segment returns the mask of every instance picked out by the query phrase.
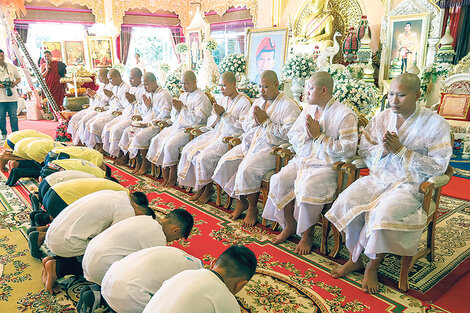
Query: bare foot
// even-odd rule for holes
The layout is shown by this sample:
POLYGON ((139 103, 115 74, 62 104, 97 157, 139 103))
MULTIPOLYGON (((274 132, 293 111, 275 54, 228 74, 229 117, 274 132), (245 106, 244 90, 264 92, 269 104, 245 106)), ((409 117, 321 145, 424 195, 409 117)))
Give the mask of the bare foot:
POLYGON ((127 154, 117 159, 113 162, 116 165, 123 165, 127 163, 128 161, 128 156, 127 154))
POLYGON ((46 263, 50 260, 54 258, 50 256, 48 256, 46 257, 42 260, 42 271, 41 275, 42 281, 45 285, 46 279, 46 273, 44 268, 46 263))
MULTIPOLYGON (((146 174, 147 170, 147 166, 144 164, 146 163, 142 163, 142 164, 135 173, 137 175, 142 175, 146 174)), ((137 170, 137 167, 136 168, 137 170)))
POLYGON ((300 255, 303 255, 310 254, 312 245, 313 243, 313 232, 308 229, 302 235, 302 237, 297 246, 294 252, 300 255))
POLYGON ((371 262, 369 262, 366 267, 364 272, 364 276, 362 286, 362 290, 367 293, 372 294, 373 294, 377 293, 379 289, 378 274, 377 275, 378 266, 376 266, 371 262))
POLYGON ((204 191, 197 201, 195 202, 198 204, 205 204, 209 201, 211 197, 214 193, 214 187, 213 189, 211 182, 210 184, 205 186, 204 191))
POLYGON ((276 236, 272 241, 273 244, 279 244, 284 242, 291 236, 295 234, 295 229, 290 229, 286 227, 286 228, 283 229, 281 233, 276 236))
POLYGON ((357 262, 353 262, 350 258, 346 263, 333 269, 332 268, 331 275, 333 278, 338 278, 346 276, 351 273, 355 271, 361 270, 363 267, 362 261, 358 260, 357 262))
POLYGON ((201 196, 205 189, 205 187, 204 187, 200 189, 195 193, 195 194, 190 197, 189 198, 190 201, 195 201, 201 196))
POLYGON ((240 200, 238 200, 237 203, 237 205, 234 211, 229 217, 232 220, 236 220, 241 214, 243 212, 248 208, 248 203, 244 201, 240 200))
POLYGON ((47 261, 44 267, 44 270, 46 274, 46 280, 45 285, 46 289, 49 293, 54 294, 54 292, 53 288, 57 280, 56 269, 56 261, 55 259, 47 261))
POLYGON ((254 226, 257 222, 258 213, 258 209, 257 208, 254 209, 250 208, 249 207, 245 218, 244 219, 243 227, 250 227, 254 226))
POLYGON ((167 187, 174 187, 176 184, 177 179, 175 175, 174 177, 170 177, 165 185, 167 187))

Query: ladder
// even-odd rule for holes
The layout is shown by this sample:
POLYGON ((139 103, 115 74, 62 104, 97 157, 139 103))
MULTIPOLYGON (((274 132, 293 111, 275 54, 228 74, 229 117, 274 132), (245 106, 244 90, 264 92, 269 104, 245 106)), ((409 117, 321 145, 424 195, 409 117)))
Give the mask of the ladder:
POLYGON ((31 57, 21 37, 16 30, 8 28, 8 20, 3 7, 0 9, 0 21, 5 28, 5 31, 9 39, 16 57, 24 73, 29 86, 38 102, 38 106, 41 108, 40 103, 40 97, 36 89, 33 84, 31 73, 31 71, 38 81, 43 93, 47 100, 54 115, 58 120, 63 118, 59 108, 54 99, 37 65, 31 57), (26 58, 27 64, 23 56, 24 55, 26 58), (22 55, 19 50, 23 53, 22 55))

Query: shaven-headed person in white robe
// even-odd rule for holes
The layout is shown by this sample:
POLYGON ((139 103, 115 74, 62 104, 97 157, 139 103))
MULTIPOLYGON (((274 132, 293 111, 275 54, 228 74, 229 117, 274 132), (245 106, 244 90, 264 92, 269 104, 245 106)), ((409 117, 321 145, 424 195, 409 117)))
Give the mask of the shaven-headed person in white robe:
MULTIPOLYGON (((130 254, 146 248, 162 246, 182 238, 188 238, 192 229, 194 222, 193 218, 188 211, 181 209, 175 209, 160 220, 155 220, 155 215, 151 216, 137 216, 126 219, 113 225, 91 240, 85 252, 82 263, 84 276, 87 280, 96 284, 89 289, 94 291, 99 290, 104 276, 113 263, 118 261, 130 254)), ((80 298, 84 300, 79 302, 78 307, 80 313, 82 309, 91 308, 90 312, 94 311, 96 305, 100 300, 98 294, 85 295, 81 292, 80 298), (93 301, 89 298, 93 296, 93 301)), ((158 268, 157 269, 159 271, 163 270, 158 268)), ((153 271, 157 268, 153 267, 153 271)))
POLYGON ((147 155, 147 159, 154 164, 162 166, 163 181, 161 185, 170 187, 175 185, 177 180, 177 167, 180 153, 180 149, 190 141, 190 134, 184 132, 186 128, 205 125, 208 117, 211 115, 211 103, 209 99, 197 86, 196 76, 193 71, 187 71, 182 74, 182 87, 184 91, 178 99, 173 99, 172 104, 171 119, 172 125, 164 129, 156 136, 152 140, 147 155))
POLYGON ((210 270, 205 269, 195 270, 187 270, 180 273, 165 281, 146 306, 143 313, 154 313, 158 312, 173 313, 237 313, 241 312, 240 307, 234 295, 235 295, 245 286, 255 273, 257 265, 257 259, 253 252, 249 249, 243 246, 231 246, 221 254, 215 262, 214 267, 210 270))
POLYGON ((88 120, 93 116, 89 113, 98 114, 98 112, 94 109, 101 106, 100 97, 105 95, 104 94, 103 90, 109 82, 107 75, 108 73, 108 69, 100 69, 98 74, 98 78, 100 83, 97 92, 89 88, 87 90, 87 94, 89 98, 89 104, 88 108, 82 110, 73 115, 69 122, 67 130, 71 135, 74 145, 80 144, 80 133, 79 131, 81 123, 86 115, 88 120))
POLYGON ((97 116, 93 117, 87 125, 89 133, 85 143, 88 147, 97 149, 99 151, 103 153, 101 136, 105 125, 110 121, 117 117, 124 110, 128 103, 126 96, 130 88, 130 86, 122 80, 121 74, 115 68, 108 71, 108 77, 113 86, 112 91, 104 89, 104 94, 110 98, 109 105, 107 110, 98 114, 97 116))
POLYGON ((207 203, 214 191, 212 184, 212 176, 219 160, 228 150, 227 144, 222 141, 224 137, 243 132, 241 122, 248 112, 251 105, 249 98, 244 94, 237 91, 235 74, 227 72, 220 77, 220 87, 224 97, 221 99, 220 104, 214 103, 211 117, 208 119, 207 126, 210 130, 196 138, 189 143, 183 148, 178 168, 178 182, 180 186, 188 186, 197 190, 196 194, 189 199, 201 204, 207 203))
POLYGON ((353 156, 356 152, 358 139, 357 128, 357 119, 353 111, 334 99, 332 95, 333 87, 333 80, 330 74, 326 72, 317 72, 306 82, 305 95, 306 103, 302 112, 288 133, 289 141, 296 153, 294 158, 278 173, 272 176, 270 180, 270 193, 263 214, 263 218, 276 221, 283 227, 283 231, 273 240, 274 244, 282 243, 289 237, 295 234, 301 235, 302 237, 294 252, 302 255, 310 253, 313 240, 313 228, 318 221, 324 205, 333 202, 337 184, 337 174, 332 168, 333 163, 353 156))
POLYGON ((126 106, 121 115, 107 123, 104 128, 102 134, 103 150, 110 154, 111 156, 116 157, 122 156, 122 152, 119 146, 119 142, 125 129, 130 126, 134 118, 141 118, 142 116, 145 105, 143 103, 143 95, 145 92, 144 84, 142 82, 142 71, 138 68, 133 68, 130 72, 129 81, 131 86, 126 96, 127 102, 126 106))
POLYGON ((261 73, 260 89, 261 97, 254 102, 242 124, 244 132, 241 144, 228 151, 219 161, 212 177, 214 181, 222 187, 227 194, 234 198, 239 198, 235 211, 229 217, 234 220, 238 218, 242 212, 248 209, 244 222, 244 226, 252 226, 256 224, 258 213, 257 205, 262 178, 267 172, 275 168, 275 157, 271 153, 272 148, 288 141, 287 133, 300 113, 300 109, 296 102, 278 90, 279 83, 275 71, 268 70, 261 73))
POLYGON ((342 192, 326 215, 339 231, 346 233, 346 246, 351 254, 349 260, 343 265, 333 269, 332 274, 334 278, 342 277, 363 267, 360 255, 362 251, 370 259, 365 269, 362 290, 368 293, 376 293, 379 288, 377 270, 386 253, 390 253, 405 256, 414 256, 417 252, 418 244, 427 221, 427 216, 422 207, 423 195, 419 193, 419 185, 431 177, 444 174, 448 166, 452 152, 449 124, 440 116, 416 104, 420 96, 420 79, 415 75, 407 73, 398 76, 392 80, 388 96, 390 107, 372 119, 365 129, 361 138, 359 153, 364 159, 370 171, 369 175, 359 179, 342 192))
POLYGON ((172 98, 170 93, 158 85, 155 75, 149 71, 144 74, 144 85, 146 92, 143 96, 143 102, 145 106, 145 111, 142 117, 142 121, 136 121, 124 131, 123 135, 119 143, 123 156, 116 161, 116 164, 124 164, 128 162, 129 158, 134 159, 140 153, 142 157, 142 162, 137 163, 134 173, 139 174, 145 174, 149 167, 149 162, 146 158, 151 139, 160 132, 159 122, 169 122, 170 114, 172 107, 172 98))
POLYGON ((160 288, 164 282, 179 273, 186 270, 198 270, 204 268, 201 260, 178 248, 167 246, 160 246, 145 249, 132 253, 121 260, 113 263, 103 278, 101 292, 103 297, 108 305, 116 312, 137 313, 141 313, 152 297, 160 288))

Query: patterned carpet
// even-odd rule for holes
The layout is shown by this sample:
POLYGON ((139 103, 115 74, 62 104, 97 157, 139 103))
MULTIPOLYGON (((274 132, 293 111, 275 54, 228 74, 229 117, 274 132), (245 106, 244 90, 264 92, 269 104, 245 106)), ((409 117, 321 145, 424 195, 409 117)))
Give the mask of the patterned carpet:
MULTIPOLYGON (((277 246, 269 243, 275 233, 260 226, 243 228, 240 221, 233 222, 228 219, 228 214, 212 205, 197 206, 187 200, 188 196, 184 191, 157 187, 156 182, 146 177, 136 177, 130 174, 126 167, 113 168, 113 175, 130 189, 146 192, 151 200, 151 206, 162 215, 175 208, 186 208, 195 218, 195 227, 189 239, 179 241, 175 245, 202 259, 206 266, 231 244, 244 244, 254 251, 259 261, 259 269, 251 281, 237 296, 243 312, 450 312, 410 295, 424 296, 443 283, 449 285, 445 280, 469 255, 470 202, 443 196, 437 234, 436 261, 431 265, 424 260, 418 262, 410 276, 412 293, 404 294, 389 286, 394 286, 398 274, 399 260, 393 257, 387 258, 380 274, 385 284, 381 285, 380 293, 373 296, 365 294, 360 290, 362 274, 354 273, 343 279, 332 279, 328 272, 338 263, 315 253, 303 257, 293 254, 295 243, 289 242, 277 246)), ((53 297, 44 291, 40 278, 40 262, 30 258, 24 233, 28 225, 29 206, 27 192, 37 188, 36 181, 23 180, 21 186, 11 189, 3 185, 4 177, 0 174, 0 199, 2 203, 0 221, 0 265, 3 271, 0 281, 0 312, 74 312, 74 305, 83 282, 66 279, 61 282, 65 291, 53 297)), ((342 256, 348 255, 343 249, 342 256)))

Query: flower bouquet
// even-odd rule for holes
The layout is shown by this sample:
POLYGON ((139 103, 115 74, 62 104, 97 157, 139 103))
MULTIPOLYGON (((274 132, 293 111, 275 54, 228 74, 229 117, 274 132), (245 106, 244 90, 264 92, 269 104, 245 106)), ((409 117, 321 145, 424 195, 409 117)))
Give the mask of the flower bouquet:
POLYGON ((56 129, 56 134, 55 141, 66 142, 72 141, 72 139, 71 134, 67 132, 68 125, 68 121, 67 120, 63 120, 58 126, 56 129))
POLYGON ((378 94, 378 90, 374 84, 366 82, 362 80, 352 79, 353 78, 346 79, 342 78, 338 80, 334 78, 334 87, 333 96, 340 102, 352 108, 357 113, 363 114, 367 117, 373 116, 379 104, 377 96, 378 94))
POLYGON ((178 97, 181 93, 180 88, 181 84, 180 73, 175 71, 168 75, 167 78, 165 85, 165 89, 166 89, 170 92, 173 97, 178 97))
POLYGON ((205 49, 209 50, 210 51, 214 51, 217 47, 217 43, 214 39, 210 39, 206 41, 205 40, 204 45, 205 49))
POLYGON ((316 70, 315 66, 315 62, 313 54, 299 53, 300 54, 295 54, 289 58, 282 68, 281 75, 283 79, 303 78, 307 78, 311 76, 316 70))
POLYGON ((175 50, 177 54, 183 54, 188 52, 188 45, 185 43, 178 43, 177 45, 176 43, 175 50))
POLYGON ((238 87, 239 91, 244 93, 250 98, 256 98, 260 97, 259 89, 258 85, 249 81, 245 75, 243 75, 238 85, 238 87))
POLYGON ((235 75, 245 73, 246 69, 246 60, 244 55, 242 54, 231 54, 225 57, 224 57, 222 61, 219 65, 219 73, 231 72, 235 74, 235 75))
POLYGON ((451 70, 453 66, 453 65, 446 63, 433 63, 422 70, 421 75, 421 88, 424 94, 426 93, 430 84, 431 83, 435 83, 437 82, 437 78, 440 77, 444 78, 448 75, 451 70))

